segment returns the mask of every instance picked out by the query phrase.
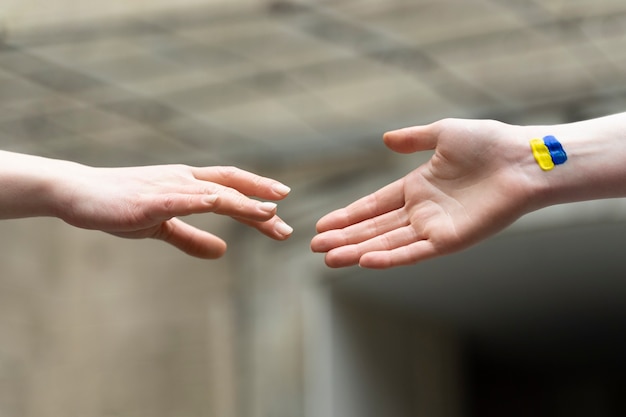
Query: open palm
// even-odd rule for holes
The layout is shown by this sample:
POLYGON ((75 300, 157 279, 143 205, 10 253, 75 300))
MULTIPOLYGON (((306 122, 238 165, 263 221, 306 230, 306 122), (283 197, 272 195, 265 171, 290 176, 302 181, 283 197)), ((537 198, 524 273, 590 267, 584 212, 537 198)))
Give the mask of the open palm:
POLYGON ((385 268, 409 264, 462 249, 500 230, 529 210, 528 184, 520 181, 515 165, 517 148, 511 141, 515 127, 492 121, 447 119, 432 124, 388 132, 383 139, 392 150, 402 153, 430 150, 435 151, 430 160, 402 178, 361 199, 320 219, 317 224, 318 235, 310 242, 314 252, 326 252, 326 264, 334 268, 359 264, 364 267, 385 268))

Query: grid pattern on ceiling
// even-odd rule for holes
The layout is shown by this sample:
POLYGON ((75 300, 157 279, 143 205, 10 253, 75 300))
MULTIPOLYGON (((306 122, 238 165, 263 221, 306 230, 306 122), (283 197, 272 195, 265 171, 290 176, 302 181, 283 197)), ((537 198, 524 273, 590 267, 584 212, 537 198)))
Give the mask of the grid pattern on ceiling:
POLYGON ((226 11, 209 7, 159 15, 87 22, 83 25, 43 28, 6 37, 0 49, 0 147, 104 165, 180 162, 196 164, 270 164, 279 159, 290 161, 319 158, 351 151, 357 142, 365 147, 377 140, 385 129, 430 121, 443 116, 492 117, 535 107, 560 106, 580 116, 586 107, 618 108, 626 103, 626 3, 622 0, 524 0, 391 1, 336 1, 304 3, 274 2, 262 7, 238 7, 226 11))

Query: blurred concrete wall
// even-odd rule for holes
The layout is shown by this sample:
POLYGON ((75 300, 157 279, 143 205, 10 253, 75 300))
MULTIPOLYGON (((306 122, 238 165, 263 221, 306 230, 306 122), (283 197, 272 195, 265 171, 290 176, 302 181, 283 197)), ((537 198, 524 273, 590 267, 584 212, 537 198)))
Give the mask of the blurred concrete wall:
POLYGON ((234 341, 231 281, 228 275, 228 261, 204 262, 189 258, 158 242, 121 241, 102 233, 78 230, 50 218, 0 222, 0 416, 234 416, 234 341))

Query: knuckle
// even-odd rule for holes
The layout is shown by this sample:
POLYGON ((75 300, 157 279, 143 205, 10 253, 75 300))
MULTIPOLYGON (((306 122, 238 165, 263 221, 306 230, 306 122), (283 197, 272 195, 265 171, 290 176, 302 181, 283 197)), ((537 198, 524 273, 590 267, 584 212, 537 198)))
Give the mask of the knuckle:
POLYGON ((239 169, 233 166, 223 166, 219 167, 219 173, 222 178, 227 179, 231 179, 237 175, 239 171, 239 169))
POLYGON ((165 210, 169 212, 170 211, 174 208, 176 202, 174 197, 169 195, 163 198, 163 202, 162 203, 165 210))
POLYGON ((436 122, 435 121, 435 126, 439 131, 443 131, 456 127, 459 121, 460 120, 455 118, 451 118, 447 117, 449 118, 444 118, 436 122))
POLYGON ((264 178, 260 176, 256 176, 256 174, 252 179, 253 186, 257 189, 261 188, 264 184, 264 178))
POLYGON ((240 196, 236 198, 235 202, 235 206, 238 211, 244 211, 248 206, 248 199, 242 196, 240 196))

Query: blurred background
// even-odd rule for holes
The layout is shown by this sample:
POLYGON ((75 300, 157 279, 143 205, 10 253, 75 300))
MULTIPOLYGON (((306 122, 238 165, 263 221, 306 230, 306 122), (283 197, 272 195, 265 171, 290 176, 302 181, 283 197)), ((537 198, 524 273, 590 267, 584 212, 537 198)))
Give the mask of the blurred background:
POLYGON ((622 0, 177 0, 2 0, 0 7, 0 148, 107 167, 185 162, 192 165, 234 165, 278 179, 292 187, 292 195, 279 205, 279 214, 296 229, 289 242, 274 242, 232 221, 211 215, 191 217, 187 220, 228 240, 229 253, 218 261, 195 260, 157 241, 125 241, 102 233, 71 228, 58 220, 43 218, 0 222, 0 416, 17 417, 308 417, 617 416, 626 414, 626 266, 623 251, 626 241, 626 204, 622 199, 562 205, 527 215, 501 234, 462 253, 391 271, 331 270, 308 248, 317 218, 408 173, 430 155, 393 155, 380 142, 383 131, 449 117, 490 118, 517 124, 548 124, 574 121, 623 111, 626 107, 626 3, 622 0))

